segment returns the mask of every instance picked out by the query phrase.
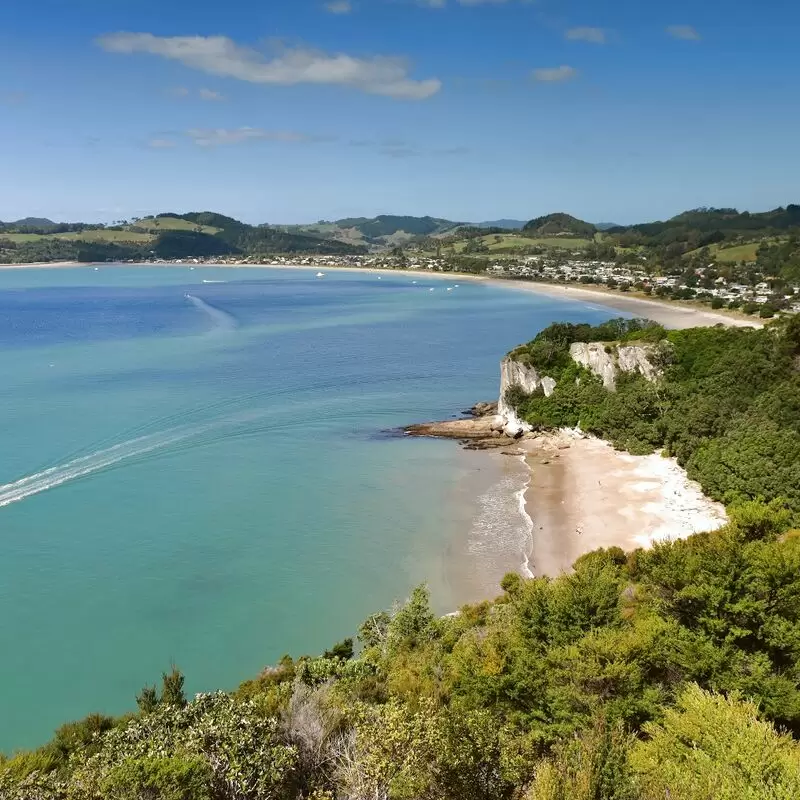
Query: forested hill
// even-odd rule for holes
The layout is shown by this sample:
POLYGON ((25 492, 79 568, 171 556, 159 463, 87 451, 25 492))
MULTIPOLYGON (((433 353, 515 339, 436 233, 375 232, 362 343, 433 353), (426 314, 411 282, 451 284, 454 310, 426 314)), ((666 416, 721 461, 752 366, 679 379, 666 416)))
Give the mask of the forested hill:
POLYGON ((342 228, 357 228, 365 237, 374 238, 390 236, 401 231, 414 236, 421 235, 428 235, 452 227, 457 224, 447 220, 429 217, 379 215, 374 218, 353 218, 337 220, 336 225, 342 228))
POLYGON ((700 208, 686 211, 666 221, 643 223, 626 227, 616 227, 609 229, 609 233, 638 233, 645 237, 656 237, 672 231, 692 230, 703 233, 717 232, 723 235, 736 235, 748 232, 770 233, 779 234, 791 229, 800 229, 800 205, 790 205, 763 212, 740 212, 732 208, 700 208))
POLYGON ((707 263, 709 255, 725 255, 724 262, 739 261, 756 262, 764 275, 781 277, 786 280, 793 281, 800 279, 800 205, 790 205, 759 213, 740 212, 735 209, 701 208, 684 212, 667 221, 646 223, 625 227, 614 227, 603 232, 605 241, 627 252, 644 254, 648 260, 666 271, 684 264, 685 257, 697 255, 707 263))
POLYGON ((21 220, 16 223, 0 223, 0 263, 72 260, 88 262, 114 260, 176 259, 194 257, 287 254, 357 254, 367 252, 363 246, 320 236, 289 232, 264 226, 253 226, 214 212, 192 212, 185 214, 164 213, 155 217, 125 221, 109 226, 90 225, 83 223, 53 223, 48 220, 21 220))
POLYGON ((517 397, 523 411, 543 424, 583 423, 634 450, 665 445, 712 481, 728 482, 730 523, 721 530, 626 553, 616 547, 581 556, 571 573, 552 580, 506 575, 498 600, 461 608, 459 614, 438 619, 422 586, 399 608, 370 615, 353 637, 314 657, 285 657, 234 691, 205 694, 187 701, 180 671, 164 673, 160 687, 146 685, 136 697, 137 712, 116 718, 95 714, 64 726, 39 750, 0 760, 1 800, 633 800, 793 800, 800 795, 800 534, 797 525, 800 324, 794 319, 759 330, 700 329, 669 333, 662 348, 664 377, 658 385, 620 379, 613 397, 565 357, 570 343, 587 341, 664 343, 664 330, 650 324, 619 320, 599 326, 555 324, 513 354, 559 377, 553 397, 517 397))
POLYGON ((567 236, 578 238, 592 238, 596 232, 596 228, 591 224, 565 213, 557 213, 533 219, 526 223, 522 229, 525 234, 532 237, 567 236))

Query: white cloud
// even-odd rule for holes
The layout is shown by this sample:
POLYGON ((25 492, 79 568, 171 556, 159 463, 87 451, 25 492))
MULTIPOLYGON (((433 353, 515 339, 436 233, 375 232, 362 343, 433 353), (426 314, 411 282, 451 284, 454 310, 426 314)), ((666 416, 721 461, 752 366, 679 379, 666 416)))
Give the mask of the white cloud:
POLYGON ((669 25, 666 29, 667 34, 672 37, 678 39, 690 41, 699 41, 701 37, 697 30, 693 26, 687 25, 669 25))
POLYGON ((163 138, 155 138, 148 141, 147 146, 153 149, 167 149, 175 147, 175 143, 171 140, 163 138))
POLYGON ((351 2, 348 0, 334 0, 325 4, 325 8, 329 13, 339 15, 349 14, 353 9, 351 2))
POLYGON ((205 88, 201 88, 199 91, 199 95, 200 99, 207 101, 220 101, 225 99, 223 95, 219 92, 205 88))
POLYGON ((607 41, 607 34, 605 30, 597 27, 579 26, 567 30, 565 34, 566 39, 574 41, 584 41, 599 44, 605 44, 607 41))
POLYGON ((249 127, 241 127, 234 129, 191 129, 186 131, 186 135, 193 140, 196 145, 204 147, 238 144, 250 141, 264 141, 290 143, 309 143, 321 141, 325 141, 325 137, 317 137, 293 131, 280 131, 249 127))
POLYGON ((538 82, 565 82, 576 78, 578 74, 578 70, 572 66, 562 65, 563 66, 548 68, 540 68, 532 70, 532 78, 538 82))
POLYGON ((193 36, 161 37, 148 33, 133 33, 119 32, 98 37, 97 43, 108 52, 124 54, 147 53, 178 61, 188 67, 210 74, 260 84, 285 85, 310 84, 349 86, 368 93, 400 99, 425 99, 437 93, 442 85, 438 79, 415 80, 408 77, 409 65, 405 59, 398 57, 376 56, 361 58, 342 53, 331 54, 305 47, 284 48, 272 59, 257 50, 241 45, 224 36, 193 36))

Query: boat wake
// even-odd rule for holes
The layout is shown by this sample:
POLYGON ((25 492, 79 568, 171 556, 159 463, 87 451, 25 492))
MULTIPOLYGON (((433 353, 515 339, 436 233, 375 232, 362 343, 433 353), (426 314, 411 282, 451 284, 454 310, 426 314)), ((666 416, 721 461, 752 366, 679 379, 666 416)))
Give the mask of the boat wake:
POLYGON ((60 485, 109 468, 117 464, 176 444, 211 429, 211 425, 177 428, 166 432, 138 437, 52 467, 4 485, 0 485, 0 507, 4 507, 60 485))
POLYGON ((200 298, 187 293, 184 297, 198 309, 208 316, 213 325, 215 331, 228 331, 236 329, 238 326, 237 320, 231 314, 211 305, 200 298))

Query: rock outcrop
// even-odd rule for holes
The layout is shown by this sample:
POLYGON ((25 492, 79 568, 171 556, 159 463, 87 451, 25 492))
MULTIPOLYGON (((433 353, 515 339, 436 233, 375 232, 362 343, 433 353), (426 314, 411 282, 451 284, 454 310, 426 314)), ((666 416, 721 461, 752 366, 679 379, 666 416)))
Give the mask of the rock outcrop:
MULTIPOLYGON (((404 429, 408 435, 459 439, 470 449, 502 448, 533 432, 532 426, 519 418, 516 411, 507 399, 508 390, 515 387, 527 394, 541 393, 548 398, 553 392, 557 383, 552 377, 540 374, 534 367, 507 356, 500 364, 500 395, 497 403, 478 403, 469 410, 470 417, 439 422, 416 424, 404 429)), ((639 372, 648 380, 655 380, 660 373, 654 362, 654 345, 642 344, 616 346, 597 342, 571 344, 570 353, 572 359, 600 377, 607 389, 614 390, 619 372, 639 372)))
POLYGON ((531 426, 519 419, 514 408, 509 404, 506 398, 507 391, 512 387, 518 387, 527 394, 531 394, 541 391, 547 396, 551 395, 557 382, 550 377, 540 375, 534 367, 524 364, 507 356, 501 363, 500 376, 500 394, 497 406, 497 414, 505 420, 504 433, 511 438, 516 438, 532 430, 531 426))
POLYGON ((573 343, 570 347, 570 355, 574 361, 590 370, 602 380, 605 388, 611 391, 615 389, 618 372, 638 372, 648 380, 653 381, 659 376, 660 372, 653 362, 654 346, 646 344, 630 345, 609 345, 599 342, 573 343))

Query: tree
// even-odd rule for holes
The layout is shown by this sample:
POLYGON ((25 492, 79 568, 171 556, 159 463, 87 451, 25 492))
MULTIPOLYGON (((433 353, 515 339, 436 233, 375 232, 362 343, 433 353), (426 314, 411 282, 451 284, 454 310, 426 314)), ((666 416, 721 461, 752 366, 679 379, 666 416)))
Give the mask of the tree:
POLYGON ((771 724, 760 721, 756 705, 737 696, 726 697, 704 691, 692 684, 681 695, 676 709, 667 710, 663 723, 648 723, 644 727, 649 739, 636 744, 631 753, 631 762, 638 775, 641 800, 662 800, 666 797, 676 800, 786 800, 800 796, 800 746, 789 737, 776 732, 771 724))
POLYGON ((158 707, 159 699, 155 686, 145 686, 136 698, 137 705, 141 712, 145 714, 152 713, 158 707))
POLYGON ((183 674, 173 665, 171 672, 162 674, 162 687, 161 704, 182 707, 186 705, 186 698, 183 689, 185 679, 183 674))
POLYGON ((323 655, 324 658, 347 660, 352 659, 354 654, 354 642, 352 638, 346 638, 346 639, 334 645, 330 650, 326 650, 323 655))
POLYGON ((407 603, 400 608, 389 623, 387 631, 387 639, 392 648, 413 648, 421 644, 428 638, 435 619, 434 615, 430 608, 430 598, 429 591, 426 586, 418 586, 413 591, 407 603))

